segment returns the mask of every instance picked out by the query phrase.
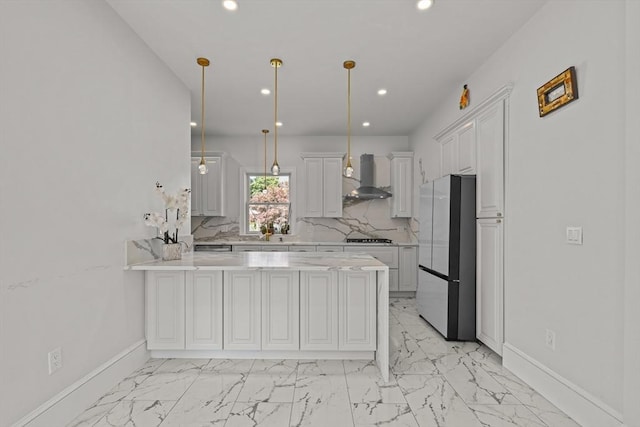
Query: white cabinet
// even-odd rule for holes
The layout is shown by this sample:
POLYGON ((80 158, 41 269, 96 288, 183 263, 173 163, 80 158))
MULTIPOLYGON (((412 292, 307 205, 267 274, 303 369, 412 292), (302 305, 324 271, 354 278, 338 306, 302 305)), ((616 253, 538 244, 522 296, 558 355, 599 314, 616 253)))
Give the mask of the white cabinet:
POLYGON ((218 156, 207 156, 205 159, 208 169, 207 174, 203 175, 199 174, 198 167, 200 163, 200 157, 193 157, 191 160, 191 216, 225 216, 224 195, 224 155, 218 156))
POLYGON ((217 350, 222 349, 222 321, 223 305, 222 298, 223 292, 222 271, 191 271, 186 273, 185 302, 185 313, 186 349, 205 350, 217 350))
POLYGON ((344 252, 360 252, 368 254, 385 264, 389 267, 389 291, 400 291, 399 285, 398 256, 398 246, 384 246, 362 245, 349 245, 344 247, 344 252))
POLYGON ((224 327, 224 348, 228 350, 259 350, 261 346, 261 276, 259 271, 224 271, 224 303, 223 307, 224 327))
POLYGON ((435 137, 440 142, 441 148, 441 176, 445 176, 451 174, 474 174, 476 171, 476 126, 475 119, 471 119, 451 129, 444 133, 435 137))
POLYGON ((462 174, 474 174, 476 169, 476 144, 475 121, 472 120, 463 125, 461 128, 456 131, 457 141, 458 146, 457 151, 458 158, 457 165, 457 173, 462 174))
POLYGON ((339 153, 303 153, 302 157, 304 161, 304 186, 302 194, 304 194, 303 211, 303 216, 308 217, 342 217, 342 161, 343 155, 339 153))
POLYGON ((477 201, 476 208, 478 217, 503 217, 504 208, 504 101, 499 101, 477 117, 477 144, 478 148, 477 169, 477 188, 476 193, 477 201))
POLYGON ((147 348, 151 350, 158 349, 185 349, 185 302, 184 295, 185 275, 183 271, 148 271, 146 275, 146 326, 147 348))
POLYGON ((478 219, 477 224, 477 264, 476 287, 477 308, 476 319, 477 338, 498 354, 502 355, 503 330, 503 219, 492 218, 490 219, 478 219))
POLYGON ((391 206, 391 218, 397 218, 404 217, 408 218, 412 217, 413 189, 413 152, 393 152, 389 155, 390 161, 391 185, 392 198, 390 198, 391 206))
POLYGON ((363 351, 376 349, 376 273, 363 271, 339 271, 338 321, 339 325, 338 340, 338 349, 343 350, 363 351))
POLYGON ((301 271, 300 276, 300 350, 338 350, 338 274, 334 271, 301 271))
POLYGON ((417 253, 417 247, 413 246, 401 246, 398 248, 399 254, 399 269, 398 291, 416 291, 417 287, 418 266, 417 253))
POLYGON ((274 271, 262 273, 262 350, 299 350, 299 271, 274 271))
POLYGON ((315 248, 317 252, 342 252, 344 251, 344 247, 340 245, 319 245, 315 248))

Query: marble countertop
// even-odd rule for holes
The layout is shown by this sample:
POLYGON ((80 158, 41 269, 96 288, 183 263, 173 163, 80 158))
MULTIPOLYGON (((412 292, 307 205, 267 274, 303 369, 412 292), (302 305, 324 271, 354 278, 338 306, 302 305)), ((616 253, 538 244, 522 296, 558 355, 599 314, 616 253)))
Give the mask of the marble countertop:
POLYGON ((404 242, 382 243, 362 243, 352 242, 348 243, 344 241, 334 242, 288 241, 289 240, 278 241, 279 237, 272 237, 272 240, 268 241, 263 240, 235 241, 216 240, 206 241, 194 241, 194 245, 240 245, 279 246, 360 246, 364 245, 369 246, 417 246, 418 242, 404 242))
POLYGON ((156 260, 127 266, 126 269, 133 270, 157 270, 161 271, 174 270, 282 270, 280 269, 315 271, 340 270, 382 270, 389 269, 386 265, 369 255, 357 253, 346 253, 314 252, 310 253, 288 252, 233 252, 217 253, 198 252, 194 253, 185 253, 181 260, 169 261, 156 260))

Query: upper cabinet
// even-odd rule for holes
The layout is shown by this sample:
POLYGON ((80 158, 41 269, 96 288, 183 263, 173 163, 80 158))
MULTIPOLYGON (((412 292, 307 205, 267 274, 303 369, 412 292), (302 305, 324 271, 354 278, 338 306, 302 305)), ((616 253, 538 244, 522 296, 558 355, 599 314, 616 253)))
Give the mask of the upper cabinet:
POLYGON ((225 216, 224 189, 224 155, 219 155, 205 157, 208 169, 207 174, 201 175, 198 170, 200 162, 200 157, 193 157, 191 161, 191 216, 225 216))
POLYGON ((500 100, 477 117, 477 140, 478 152, 477 167, 478 171, 477 178, 477 189, 476 193, 477 201, 477 217, 481 218, 492 217, 502 217, 504 212, 504 141, 505 137, 504 127, 504 100, 500 100))
POLYGON ((391 206, 391 218, 410 218, 412 215, 413 189, 413 152, 392 152, 389 156, 390 162, 391 184, 391 189, 392 197, 390 198, 391 206))
POLYGON ((465 122, 453 129, 436 137, 441 146, 441 176, 452 174, 474 174, 476 171, 476 145, 475 118, 465 122))
POLYGON ((304 185, 302 190, 303 202, 302 216, 307 217, 331 217, 338 218, 342 217, 342 165, 343 153, 303 153, 302 157, 304 161, 304 185))

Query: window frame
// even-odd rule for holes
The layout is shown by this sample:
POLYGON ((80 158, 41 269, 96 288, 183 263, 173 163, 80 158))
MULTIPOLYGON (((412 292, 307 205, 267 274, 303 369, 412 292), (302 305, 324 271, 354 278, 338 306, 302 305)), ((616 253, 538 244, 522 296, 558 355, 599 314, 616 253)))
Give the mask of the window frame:
MULTIPOLYGON (((248 211, 250 192, 250 181, 249 176, 264 176, 263 167, 241 167, 239 181, 242 185, 242 189, 241 193, 242 197, 239 204, 240 215, 239 216, 239 236, 261 236, 261 232, 250 232, 248 229, 249 225, 248 220, 248 211)), ((296 207, 295 168, 281 168, 280 175, 289 175, 289 222, 290 228, 288 234, 295 234, 296 215, 295 217, 296 207)))

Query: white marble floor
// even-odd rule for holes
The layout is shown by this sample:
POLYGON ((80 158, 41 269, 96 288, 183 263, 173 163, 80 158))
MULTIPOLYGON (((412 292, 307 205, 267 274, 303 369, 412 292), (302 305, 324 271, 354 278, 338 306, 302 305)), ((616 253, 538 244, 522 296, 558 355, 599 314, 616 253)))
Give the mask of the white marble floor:
POLYGON ((241 426, 283 427, 290 426, 338 427, 359 426, 490 427, 575 427, 579 425, 501 366, 501 359, 487 348, 477 343, 447 342, 423 320, 417 316, 414 299, 391 299, 390 311, 391 382, 383 383, 373 362, 357 361, 154 359, 125 379, 67 426, 189 427, 212 426, 236 427, 241 426))

